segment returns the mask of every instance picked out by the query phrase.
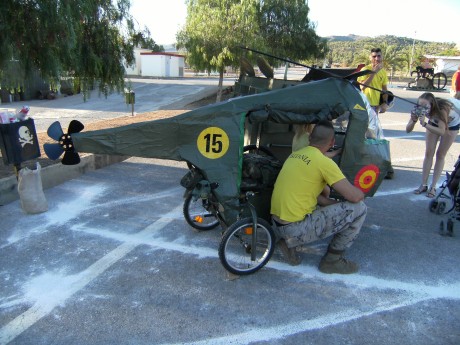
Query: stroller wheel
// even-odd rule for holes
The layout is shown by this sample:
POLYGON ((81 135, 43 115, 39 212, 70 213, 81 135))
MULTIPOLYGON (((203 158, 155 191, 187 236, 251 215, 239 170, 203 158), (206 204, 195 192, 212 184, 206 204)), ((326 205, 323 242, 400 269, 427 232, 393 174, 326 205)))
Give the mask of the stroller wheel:
POLYGON ((444 202, 438 202, 437 211, 436 209, 436 214, 443 214, 446 208, 446 203, 444 202))
POLYGON ((447 222, 447 236, 453 237, 453 233, 454 225, 453 220, 449 218, 447 222))
POLYGON ((430 212, 437 213, 438 207, 439 204, 437 200, 431 200, 429 204, 429 208, 430 212))

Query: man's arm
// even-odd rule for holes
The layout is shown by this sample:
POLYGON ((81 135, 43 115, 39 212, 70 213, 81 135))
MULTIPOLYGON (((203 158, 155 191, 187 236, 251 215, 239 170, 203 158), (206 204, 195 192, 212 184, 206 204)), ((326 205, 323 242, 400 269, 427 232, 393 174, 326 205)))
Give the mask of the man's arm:
POLYGON ((364 91, 370 84, 374 78, 375 75, 383 68, 383 64, 381 63, 370 69, 369 70, 374 72, 375 73, 371 73, 367 79, 362 82, 360 86, 362 91, 364 91))
POLYGON ((354 186, 345 178, 337 182, 332 185, 332 188, 340 194, 348 201, 354 203, 356 203, 363 200, 364 198, 364 194, 361 190, 354 186))
POLYGON ((388 103, 387 105, 388 100, 388 96, 387 92, 388 90, 387 85, 382 85, 382 91, 386 91, 383 93, 382 94, 382 100, 385 102, 380 105, 379 113, 385 113, 388 108, 388 103))

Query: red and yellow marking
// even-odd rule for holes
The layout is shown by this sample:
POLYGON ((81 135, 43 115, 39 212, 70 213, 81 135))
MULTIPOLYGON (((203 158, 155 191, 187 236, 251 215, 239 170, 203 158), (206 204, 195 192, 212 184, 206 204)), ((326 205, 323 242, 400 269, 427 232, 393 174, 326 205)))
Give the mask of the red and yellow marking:
POLYGON ((356 175, 354 181, 354 185, 365 193, 367 193, 375 184, 379 176, 380 172, 379 168, 375 165, 371 164, 366 166, 359 170, 359 171, 356 175))

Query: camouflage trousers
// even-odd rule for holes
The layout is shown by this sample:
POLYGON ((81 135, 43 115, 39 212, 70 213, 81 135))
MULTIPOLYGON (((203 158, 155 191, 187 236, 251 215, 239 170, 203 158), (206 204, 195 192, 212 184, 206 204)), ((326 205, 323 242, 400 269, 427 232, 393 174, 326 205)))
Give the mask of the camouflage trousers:
POLYGON ((333 237, 328 247, 340 251, 349 248, 357 237, 364 222, 367 212, 367 208, 363 201, 357 203, 343 202, 323 207, 319 207, 311 214, 301 221, 292 223, 282 226, 275 226, 279 236, 285 239, 286 243, 289 248, 324 239, 332 235, 333 237))

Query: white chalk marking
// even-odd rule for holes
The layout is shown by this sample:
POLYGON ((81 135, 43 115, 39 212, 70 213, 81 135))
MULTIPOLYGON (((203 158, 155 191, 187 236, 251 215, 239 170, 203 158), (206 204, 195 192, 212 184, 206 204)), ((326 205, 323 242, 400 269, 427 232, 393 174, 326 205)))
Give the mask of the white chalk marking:
POLYGON ((397 303, 379 306, 370 311, 364 312, 357 310, 349 310, 342 312, 327 315, 312 319, 303 320, 273 327, 264 328, 260 328, 227 336, 186 343, 181 342, 182 345, 205 345, 209 344, 218 345, 243 345, 255 342, 269 342, 303 332, 311 330, 321 329, 372 315, 383 312, 390 311, 412 305, 427 299, 422 297, 406 299, 397 303))
POLYGON ((374 195, 374 197, 378 197, 395 195, 400 194, 409 194, 414 192, 412 191, 416 188, 400 188, 402 189, 398 189, 389 191, 377 191, 374 195))
MULTIPOLYGON (((120 246, 99 260, 86 270, 76 275, 66 276, 46 274, 38 277, 28 285, 28 290, 23 300, 32 299, 36 301, 33 307, 0 329, 0 343, 11 341, 43 317, 47 315, 57 306, 62 304, 69 298, 130 252, 137 246, 141 244, 147 244, 153 247, 195 255, 199 257, 218 257, 215 248, 204 248, 192 247, 182 244, 180 240, 172 242, 158 238, 152 238, 152 234, 179 217, 182 208, 182 204, 163 217, 137 234, 116 234, 110 231, 80 227, 73 230, 95 234, 124 242, 120 246), (45 282, 52 282, 52 287, 47 286, 45 282)), ((358 274, 349 276, 335 275, 326 275, 319 273, 316 267, 304 265, 293 267, 283 263, 277 262, 272 259, 267 266, 273 269, 299 274, 306 279, 318 281, 339 282, 362 289, 401 290, 409 293, 413 298, 404 297, 403 302, 391 302, 368 311, 354 310, 331 314, 313 319, 299 321, 284 325, 254 330, 229 336, 203 340, 190 344, 245 344, 255 341, 278 339, 304 331, 322 328, 368 316, 384 311, 388 311, 412 305, 424 300, 444 298, 460 300, 460 283, 448 285, 429 286, 419 282, 412 283, 382 279, 358 274)), ((405 188, 398 193, 409 191, 405 188)))
POLYGON ((386 136, 385 134, 385 139, 408 139, 421 138, 425 138, 425 135, 421 135, 415 134, 417 135, 411 135, 393 136, 386 136))
MULTIPOLYGON (((37 217, 37 226, 32 228, 28 227, 27 229, 19 228, 13 232, 7 240, 7 243, 1 246, 0 249, 4 248, 30 236, 34 234, 38 235, 46 232, 48 227, 61 224, 66 223, 91 209, 94 200, 106 190, 103 184, 89 187, 80 187, 81 191, 78 196, 73 202, 65 203, 65 206, 60 204, 55 208, 43 214, 31 215, 29 217, 37 217)), ((98 203, 97 208, 103 207, 110 208, 118 205, 131 204, 138 202, 144 202, 161 198, 173 198, 179 196, 183 189, 182 187, 176 187, 153 194, 125 198, 104 203, 98 203)))
MULTIPOLYGON (((45 279, 53 279, 56 283, 52 284, 53 288, 42 291, 36 296, 37 300, 33 306, 0 329, 0 344, 5 344, 13 340, 19 335, 41 319, 49 314, 56 306, 61 305, 71 296, 83 288, 115 263, 121 259, 134 249, 139 244, 135 242, 128 242, 121 245, 97 261, 86 270, 78 274, 65 277, 59 277, 46 275, 45 279)), ((182 204, 175 208, 170 212, 138 233, 139 236, 147 236, 161 229, 170 222, 174 220, 170 215, 175 215, 182 210, 182 204)), ((41 282, 43 277, 37 277, 41 282)))
POLYGON ((420 156, 418 157, 411 157, 405 158, 391 159, 392 163, 396 163, 412 161, 416 161, 423 160, 424 158, 424 156, 420 156))

